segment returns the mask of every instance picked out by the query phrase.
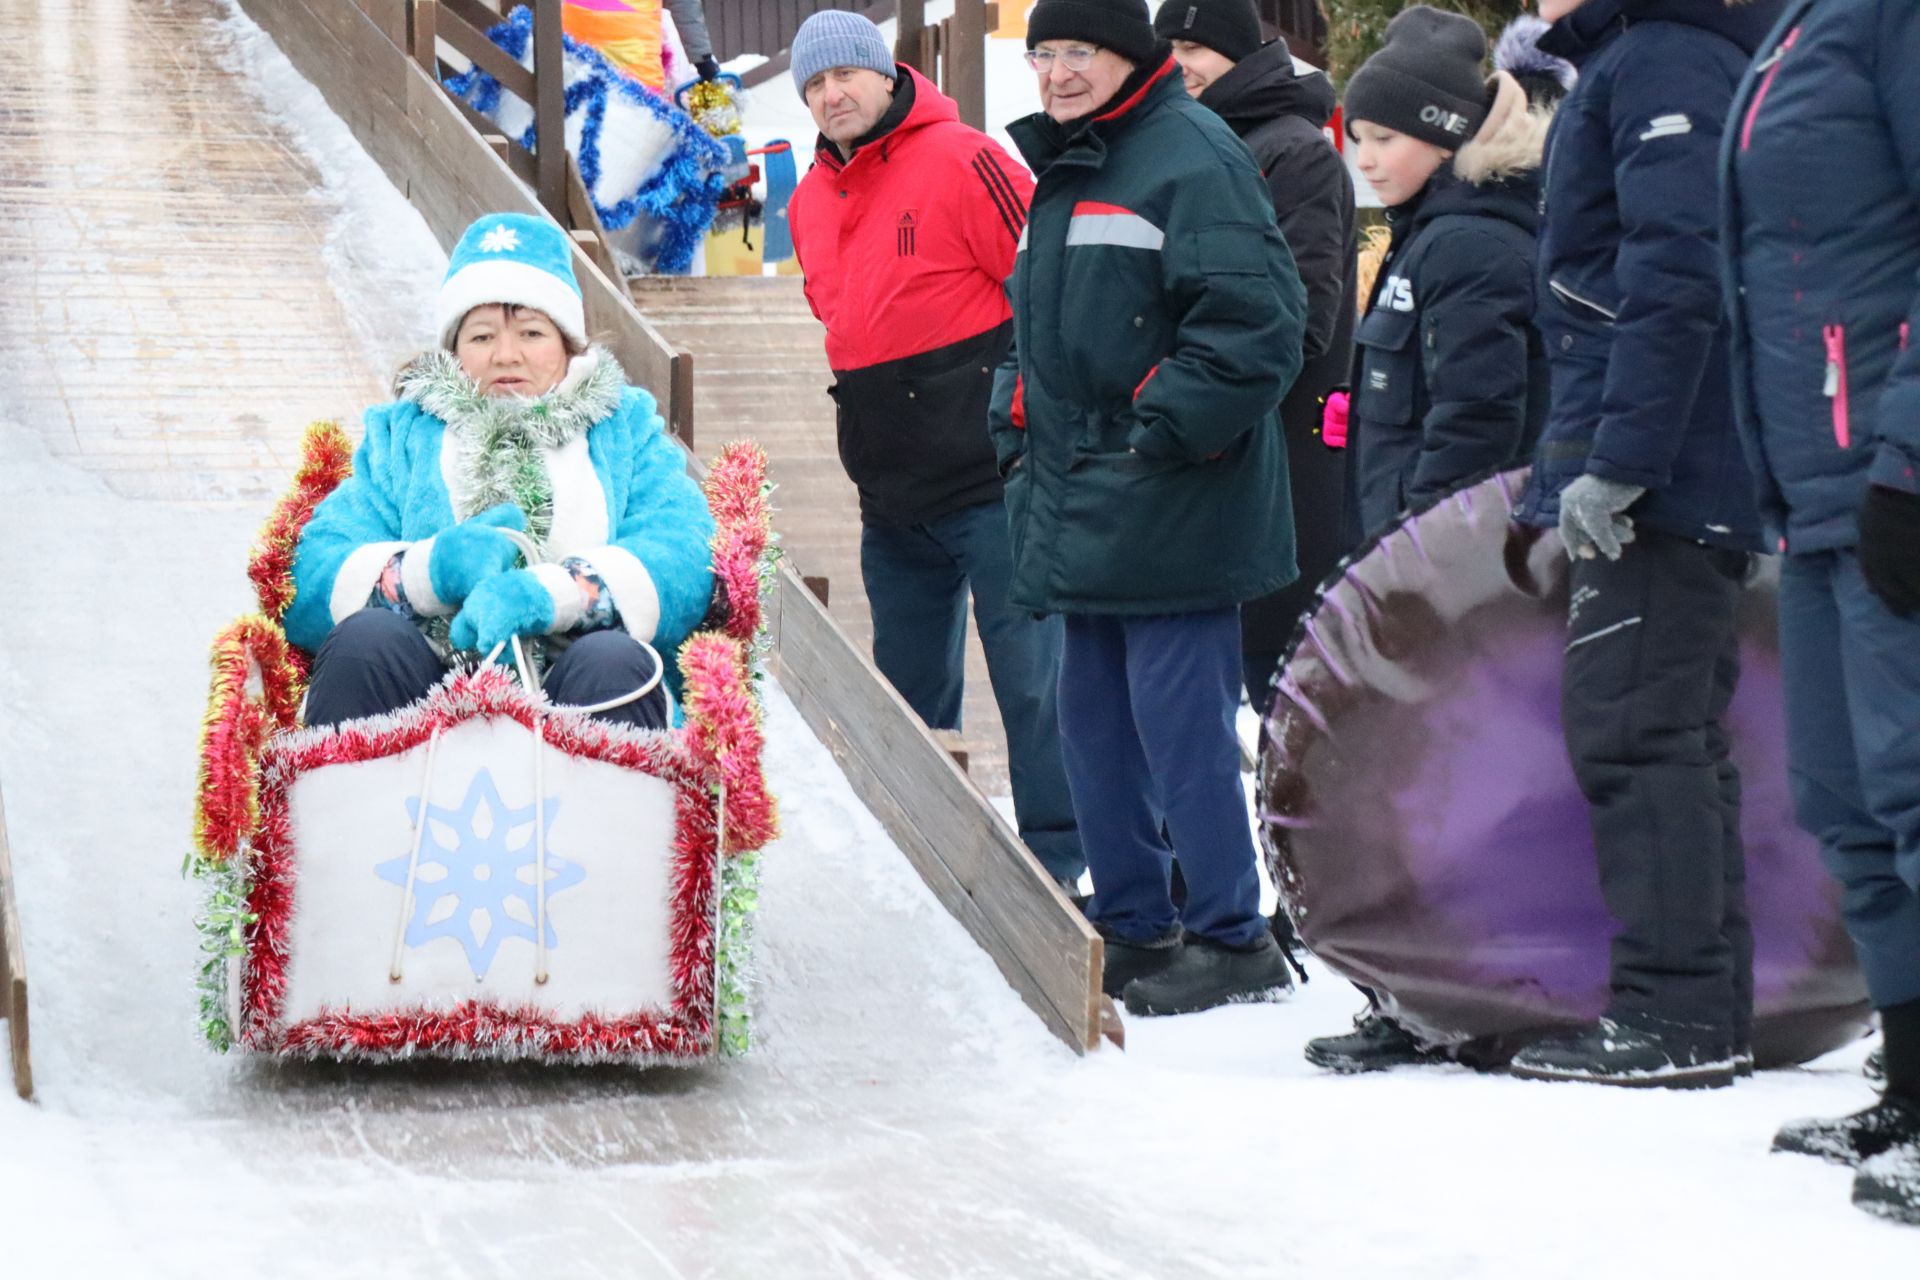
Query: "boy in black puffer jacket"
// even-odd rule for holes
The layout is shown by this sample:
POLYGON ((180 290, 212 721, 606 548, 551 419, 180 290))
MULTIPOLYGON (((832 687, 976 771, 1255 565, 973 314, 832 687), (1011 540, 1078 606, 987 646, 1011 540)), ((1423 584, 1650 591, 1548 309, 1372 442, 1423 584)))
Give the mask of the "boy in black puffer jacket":
MULTIPOLYGON (((1407 508, 1425 505, 1470 481, 1525 460, 1547 411, 1547 361, 1532 324, 1539 165, 1548 117, 1531 109, 1527 92, 1503 70, 1488 84, 1479 78, 1486 38, 1477 25, 1461 16, 1419 6, 1403 11, 1388 28, 1387 43, 1349 82, 1348 131, 1359 147, 1358 165, 1388 207, 1394 236, 1357 335, 1350 416, 1362 528, 1367 537, 1383 533, 1407 508)), ((1332 1071, 1356 1072, 1445 1060, 1386 1015, 1369 1009, 1351 1033, 1310 1041, 1307 1060, 1332 1071)))
POLYGON ((1347 129, 1358 148, 1357 165, 1387 206, 1393 238, 1357 336, 1350 416, 1362 534, 1371 538, 1400 516, 1486 474, 1524 462, 1546 416, 1547 372, 1544 350, 1533 328, 1539 164, 1546 124, 1511 75, 1481 80, 1486 36, 1471 19, 1417 5, 1393 19, 1383 48, 1354 75, 1347 92, 1347 129))

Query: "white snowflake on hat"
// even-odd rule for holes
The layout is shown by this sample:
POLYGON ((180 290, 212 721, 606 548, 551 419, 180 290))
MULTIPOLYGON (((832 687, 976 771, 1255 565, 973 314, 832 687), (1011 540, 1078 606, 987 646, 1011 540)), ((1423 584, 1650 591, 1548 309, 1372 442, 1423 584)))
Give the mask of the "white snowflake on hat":
POLYGON ((506 225, 499 225, 487 232, 479 246, 481 251, 490 253, 511 252, 519 249, 520 239, 516 230, 506 225))

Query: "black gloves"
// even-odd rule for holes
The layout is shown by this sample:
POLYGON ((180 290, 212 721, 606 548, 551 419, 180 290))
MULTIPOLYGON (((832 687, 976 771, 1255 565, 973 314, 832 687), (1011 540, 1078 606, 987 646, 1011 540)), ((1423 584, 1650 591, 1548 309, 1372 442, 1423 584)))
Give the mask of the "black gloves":
POLYGON ((706 82, 712 81, 720 75, 720 67, 715 57, 710 54, 696 61, 695 68, 701 81, 706 82))
POLYGON ((1920 496, 1872 484, 1860 509, 1858 559, 1868 586, 1894 614, 1905 618, 1920 611, 1920 496))

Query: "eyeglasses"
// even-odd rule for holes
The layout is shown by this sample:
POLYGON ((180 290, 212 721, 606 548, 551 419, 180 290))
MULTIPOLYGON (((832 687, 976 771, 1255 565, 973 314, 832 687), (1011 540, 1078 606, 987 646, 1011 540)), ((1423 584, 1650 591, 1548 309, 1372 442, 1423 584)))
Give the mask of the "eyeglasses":
POLYGON ((1058 51, 1038 49, 1026 51, 1025 59, 1036 72, 1049 73, 1057 60, 1070 71, 1078 73, 1088 70, 1099 48, 1073 47, 1058 51))

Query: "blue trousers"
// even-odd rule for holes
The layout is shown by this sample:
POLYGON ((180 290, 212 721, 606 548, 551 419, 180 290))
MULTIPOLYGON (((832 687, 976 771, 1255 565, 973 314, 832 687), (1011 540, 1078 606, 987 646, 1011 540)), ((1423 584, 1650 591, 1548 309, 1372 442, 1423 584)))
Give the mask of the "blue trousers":
POLYGON ((1005 503, 995 499, 920 525, 894 526, 871 522, 863 526, 860 562, 874 627, 873 653, 876 666, 930 728, 959 729, 964 685, 965 621, 969 593, 1007 740, 1010 777, 1019 834, 1039 861, 1056 879, 1077 880, 1086 864, 1062 761, 1056 700, 1061 644, 1061 622, 1014 608, 1008 598, 1013 568, 1005 503))
POLYGON ((1142 941, 1166 934, 1174 925, 1237 948, 1256 942, 1269 927, 1260 914, 1256 856, 1240 775, 1240 755, 1234 728, 1242 675, 1239 611, 1227 610, 1155 616, 1066 616, 1059 700, 1063 753, 1095 888, 1088 919, 1123 939, 1142 941), (1189 891, 1184 910, 1177 912, 1170 895, 1170 862, 1176 853, 1189 891))
POLYGON ((1920 999, 1920 619, 1894 616, 1867 588, 1852 550, 1788 556, 1783 565, 1780 614, 1791 786, 1798 822, 1819 840, 1827 867, 1843 888, 1843 910, 1875 1007, 1884 1008, 1920 999))
MULTIPOLYGON (((447 674, 447 668, 415 624, 394 611, 369 607, 342 619, 328 634, 314 660, 306 705, 305 724, 319 726, 395 711, 420 699, 447 674)), ((580 636, 551 663, 542 685, 552 702, 562 705, 589 706, 621 696, 653 677, 654 658, 624 631, 606 630, 580 636)), ((598 714, 603 719, 640 728, 665 728, 670 710, 664 687, 656 687, 648 696, 598 714)))

